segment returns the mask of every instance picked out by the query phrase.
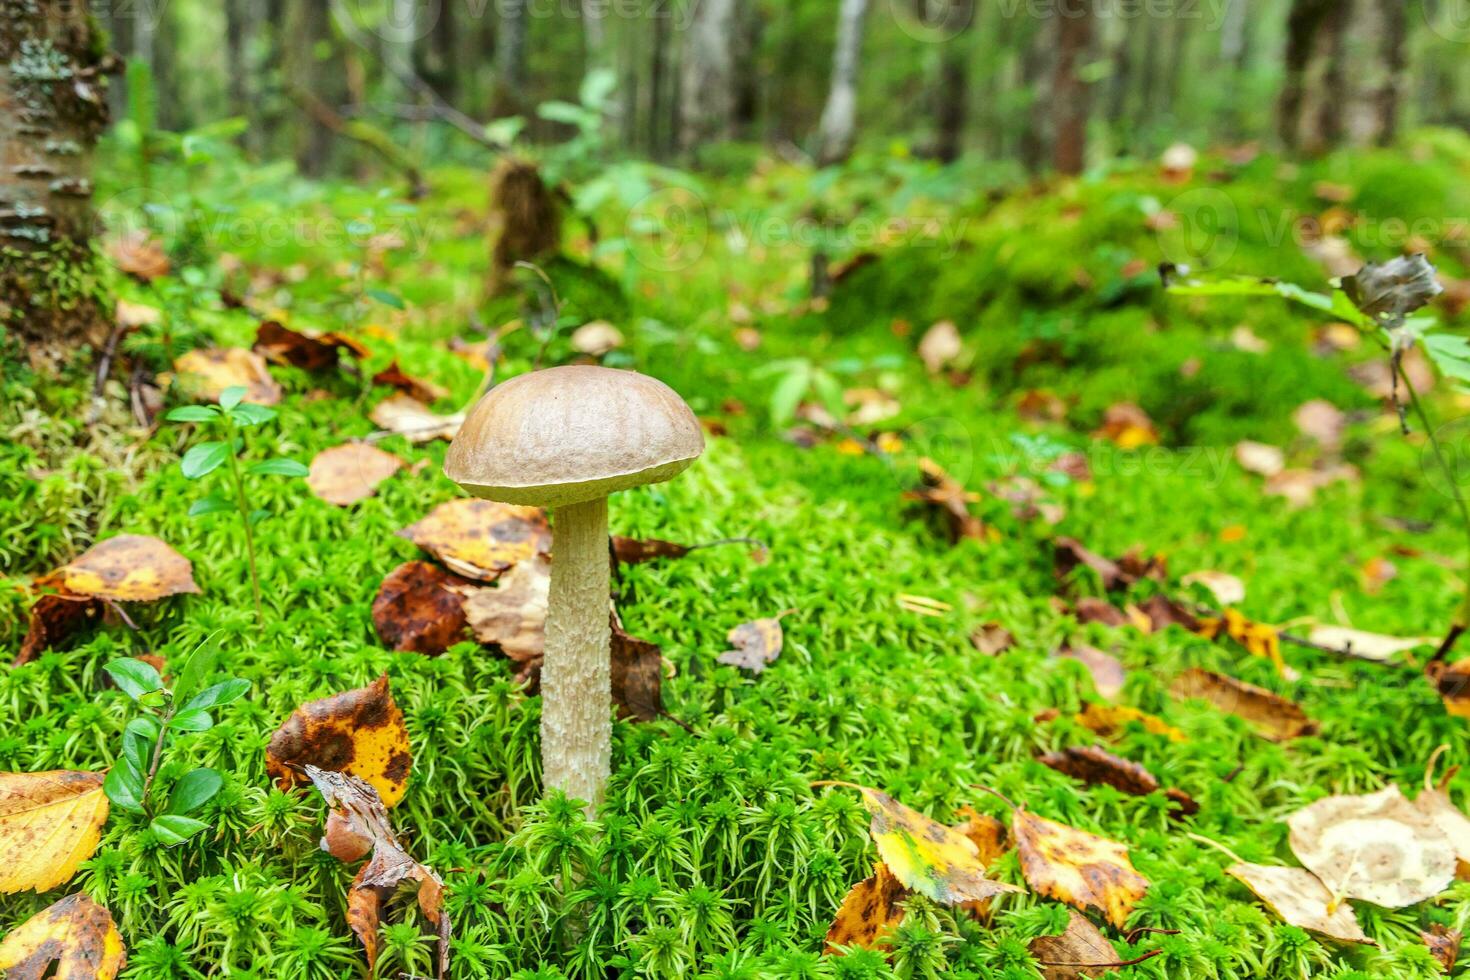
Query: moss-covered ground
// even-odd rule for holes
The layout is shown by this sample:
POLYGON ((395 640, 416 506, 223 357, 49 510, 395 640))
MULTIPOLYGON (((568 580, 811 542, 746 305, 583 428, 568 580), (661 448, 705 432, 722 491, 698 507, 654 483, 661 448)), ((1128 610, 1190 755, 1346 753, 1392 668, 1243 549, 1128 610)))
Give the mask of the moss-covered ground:
MULTIPOLYGON (((832 193, 809 174, 774 165, 700 188, 711 232, 672 264, 628 244, 615 206, 599 212, 600 251, 569 221, 571 255, 609 271, 605 283, 566 264, 554 281, 581 316, 614 315, 628 343, 608 360, 661 377, 728 431, 683 478, 612 499, 615 532, 695 543, 739 534, 767 543, 766 562, 732 546, 626 569, 622 615, 631 633, 658 642, 677 671, 663 694, 673 721, 616 725, 611 797, 596 826, 540 798, 536 699, 522 695, 504 658, 468 642, 435 659, 384 650, 368 614, 382 576, 417 551, 395 533, 459 491, 438 472, 446 444, 377 443, 426 467, 388 480, 376 497, 344 510, 315 499, 298 480, 263 481, 257 495, 266 624, 255 622, 241 534, 231 515, 187 517, 198 490, 179 471, 183 427, 135 432, 121 409, 85 426, 88 374, 42 384, 13 366, 5 377, 0 610, 7 649, 24 631, 24 582, 110 533, 154 533, 191 558, 203 593, 132 609, 138 631, 112 625, 0 676, 0 768, 21 771, 108 766, 131 709, 100 670, 113 657, 150 651, 177 658, 214 633, 232 671, 255 687, 166 766, 214 765, 228 780, 207 814, 213 831, 171 850, 121 811, 75 884, 112 909, 131 951, 125 977, 321 980, 362 976, 361 954, 343 919, 350 871, 317 849, 324 809, 314 792, 282 793, 265 777, 265 741, 298 703, 388 675, 413 737, 411 789, 394 817, 413 850, 447 874, 458 978, 1040 977, 1027 942, 1065 924, 1064 906, 1030 895, 1003 898, 986 924, 917 898, 888 950, 824 958, 822 938, 848 886, 869 874, 875 854, 856 794, 809 784, 833 778, 878 787, 940 821, 964 805, 1003 815, 984 783, 1041 814, 1126 842, 1151 888, 1128 924, 1173 933, 1112 934, 1123 958, 1164 951, 1119 976, 1161 978, 1435 977, 1420 929, 1470 920, 1470 885, 1400 912, 1357 906, 1376 948, 1342 949, 1282 923, 1222 870, 1229 859, 1187 834, 1214 839, 1252 862, 1290 863, 1284 815, 1323 795, 1418 783, 1436 745, 1463 763, 1470 740, 1412 666, 1368 664, 1287 646, 1292 680, 1238 648, 1172 628, 1152 634, 1079 625, 1054 604, 1051 536, 1065 533, 1110 556, 1134 546, 1166 555, 1173 575, 1218 568, 1246 581, 1245 614, 1278 625, 1312 619, 1402 636, 1441 632, 1462 589, 1463 532, 1421 465, 1424 444, 1346 374, 1377 349, 1323 350, 1315 319, 1272 299, 1208 303, 1165 295, 1155 265, 1196 255, 1228 272, 1278 276, 1323 289, 1326 275, 1290 232, 1292 216, 1323 214, 1322 181, 1352 188, 1350 238, 1365 258, 1387 258, 1403 246, 1385 220, 1414 221, 1448 274, 1465 275, 1470 146, 1428 133, 1403 149, 1303 165, 1208 158, 1190 183, 1167 183, 1150 167, 1128 166, 1075 183, 988 190, 976 174, 916 182, 917 165, 894 166, 855 207, 907 215, 955 240, 949 248, 904 230, 873 246, 880 259, 842 278, 824 310, 804 303, 808 251, 741 221, 743 212, 780 218, 832 193), (1085 787, 1033 760, 1042 751, 1096 740, 1070 718, 1096 692, 1084 668, 1051 655, 1067 639, 1111 649, 1129 671, 1118 701, 1157 714, 1188 735, 1182 743, 1132 729, 1112 747, 1200 801, 1199 815, 1174 821, 1168 800, 1085 787), (873 427, 900 433, 905 448, 887 455, 794 445, 767 415, 776 378, 763 366, 804 357, 850 386, 886 389, 901 411, 873 427), (1299 466, 1322 455, 1291 423, 1293 410, 1322 397, 1350 414, 1342 455, 1362 474, 1292 508, 1230 459, 1238 439, 1280 444, 1299 466), (1300 700, 1321 733, 1277 745, 1231 716, 1168 696, 1170 680, 1189 665, 1226 672, 1300 700), (984 487, 992 479, 1039 471, 1059 446, 1087 453, 1094 477, 1052 491, 1067 512, 1058 526, 1018 519, 984 487), (991 538, 950 543, 941 525, 902 499, 926 451, 974 490, 991 538), (788 609, 785 652, 759 677, 715 663, 731 626, 788 609), (1158 425, 1164 444, 1126 452, 1089 435, 1118 401, 1139 403, 1158 425), (966 340, 960 383, 929 376, 913 350, 919 334, 948 317, 966 340), (1224 239, 1180 243, 1195 224, 1152 231, 1151 214, 1217 215, 1226 201, 1224 239), (1064 421, 1026 422, 1015 407, 1029 389, 1049 389, 1070 402, 1064 421), (969 634, 987 620, 1004 624, 1017 644, 997 657, 977 653, 969 634), (1391 559, 1398 576, 1370 590, 1361 569, 1371 558, 1391 559), (1245 352, 1230 337, 1244 322, 1270 349, 1245 352), (938 600, 942 615, 919 615, 901 595, 938 600), (760 332, 755 351, 735 342, 739 325, 760 332)), ((250 302, 297 325, 356 331, 387 362, 449 387, 448 411, 475 393, 481 373, 448 346, 471 335, 485 263, 483 173, 445 170, 412 212, 353 186, 308 186, 265 172, 200 205, 214 237, 169 243, 194 252, 184 317, 201 341, 249 346, 257 319, 217 303, 209 290, 256 278, 250 302), (406 301, 352 305, 363 248, 307 235, 358 220, 405 239, 369 277, 406 301)), ((278 422, 251 437, 296 460, 374 430, 358 383, 275 368, 287 391, 278 422)), ((429 932, 409 912, 388 931, 380 976, 432 974, 429 932)), ((507 335, 502 375, 529 369, 540 342, 524 331, 507 335)), ((56 898, 54 894, 0 900, 0 927, 8 928, 56 898)), ((118 282, 124 296, 160 306, 160 288, 118 282)), ((1433 402, 1447 420, 1461 403, 1440 384, 1433 402)), ((1014 854, 992 871, 1020 883, 1014 854)), ((571 357, 563 336, 548 347, 549 362, 571 357)))

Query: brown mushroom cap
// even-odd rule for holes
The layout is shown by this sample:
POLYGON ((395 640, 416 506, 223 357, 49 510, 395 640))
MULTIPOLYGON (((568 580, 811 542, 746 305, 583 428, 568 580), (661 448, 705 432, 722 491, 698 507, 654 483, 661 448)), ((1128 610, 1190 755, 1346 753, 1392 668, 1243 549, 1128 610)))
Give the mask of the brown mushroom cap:
POLYGON ((505 502, 553 508, 588 501, 628 488, 668 480, 688 467, 704 451, 704 437, 697 419, 679 395, 661 381, 635 372, 592 366, 565 366, 524 374, 495 387, 475 405, 449 448, 443 472, 472 495, 505 502))

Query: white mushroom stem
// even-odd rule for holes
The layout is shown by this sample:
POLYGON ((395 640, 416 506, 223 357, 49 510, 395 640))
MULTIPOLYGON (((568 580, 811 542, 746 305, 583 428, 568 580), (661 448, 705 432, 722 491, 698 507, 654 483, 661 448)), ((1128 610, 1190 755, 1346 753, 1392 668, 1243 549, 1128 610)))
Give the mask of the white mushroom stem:
POLYGON ((542 706, 541 730, 544 783, 548 789, 561 789, 571 798, 587 801, 589 818, 602 801, 610 771, 611 721, 608 518, 606 496, 556 509, 553 516, 553 541, 549 604, 541 682, 542 706))

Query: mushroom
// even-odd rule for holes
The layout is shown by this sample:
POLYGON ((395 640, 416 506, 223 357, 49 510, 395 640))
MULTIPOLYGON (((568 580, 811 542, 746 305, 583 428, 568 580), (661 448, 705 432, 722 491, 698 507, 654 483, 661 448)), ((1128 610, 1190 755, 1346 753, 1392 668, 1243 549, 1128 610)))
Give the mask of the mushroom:
POLYGON ((660 381, 634 372, 593 366, 562 366, 520 376, 496 386, 473 407, 449 449, 443 472, 471 495, 502 502, 543 507, 552 512, 553 534, 550 592, 541 682, 544 785, 587 803, 589 816, 602 799, 610 768, 610 576, 607 497, 618 490, 666 481, 684 471, 704 450, 701 425, 679 395, 660 381))

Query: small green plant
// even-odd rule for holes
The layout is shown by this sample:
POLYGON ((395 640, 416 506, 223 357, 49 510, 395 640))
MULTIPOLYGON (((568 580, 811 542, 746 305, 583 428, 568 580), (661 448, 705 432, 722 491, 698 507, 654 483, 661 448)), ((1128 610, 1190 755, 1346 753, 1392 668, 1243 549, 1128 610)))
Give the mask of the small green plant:
POLYGON ((104 791, 111 802, 122 810, 147 816, 152 833, 167 847, 184 842, 209 826, 191 815, 219 793, 224 781, 219 771, 204 766, 191 770, 174 782, 166 797, 157 791, 157 779, 165 753, 178 737, 208 731, 215 725, 210 710, 241 699, 251 686, 248 680, 229 677, 211 685, 203 684, 214 672, 216 653, 211 643, 197 649, 171 688, 152 664, 127 657, 112 661, 104 667, 115 683, 139 708, 141 713, 126 724, 119 756, 104 782, 104 791))
POLYGON ((194 405, 172 409, 166 416, 167 421, 198 424, 206 433, 219 437, 196 443, 186 452, 181 461, 181 471, 189 480, 199 480, 226 466, 233 499, 217 494, 209 494, 195 501, 188 512, 191 517, 230 511, 238 513, 243 526, 257 622, 263 622, 261 592, 254 545, 254 525, 269 515, 268 511, 250 507, 245 477, 272 476, 305 477, 309 470, 297 461, 280 457, 261 460, 242 466, 241 459, 248 447, 243 430, 273 421, 277 414, 272 408, 242 401, 248 390, 241 386, 232 386, 221 393, 218 406, 194 405))

